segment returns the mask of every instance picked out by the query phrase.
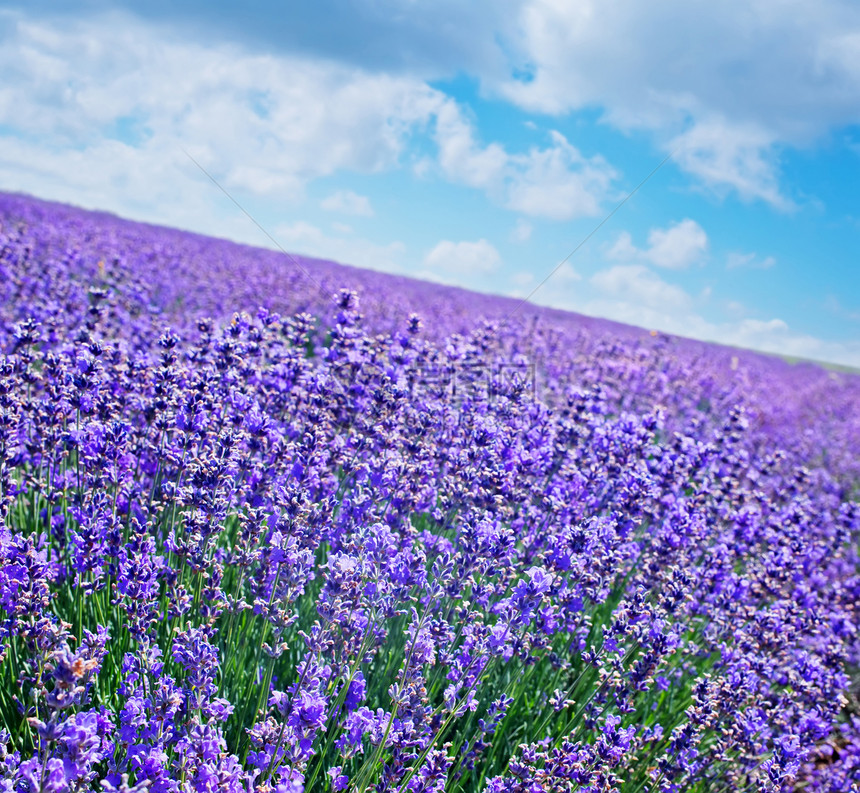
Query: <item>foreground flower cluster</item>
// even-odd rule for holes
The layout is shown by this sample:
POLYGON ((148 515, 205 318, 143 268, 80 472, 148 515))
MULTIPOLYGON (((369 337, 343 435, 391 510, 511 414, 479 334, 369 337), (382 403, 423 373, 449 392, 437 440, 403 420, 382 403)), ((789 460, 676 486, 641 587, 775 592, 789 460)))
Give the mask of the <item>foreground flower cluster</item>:
POLYGON ((311 280, 280 255, 0 195, 0 789, 14 791, 378 791, 604 792, 853 791, 860 785, 860 711, 857 700, 860 611, 860 378, 608 326, 484 297, 471 308, 466 294, 307 261, 311 280))

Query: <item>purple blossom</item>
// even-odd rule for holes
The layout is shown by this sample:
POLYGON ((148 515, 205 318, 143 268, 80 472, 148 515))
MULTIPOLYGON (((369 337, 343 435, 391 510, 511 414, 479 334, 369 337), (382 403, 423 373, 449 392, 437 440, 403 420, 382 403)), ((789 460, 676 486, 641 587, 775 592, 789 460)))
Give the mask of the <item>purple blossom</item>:
POLYGON ((439 791, 453 787, 494 792, 790 789, 842 793, 858 785, 858 725, 851 709, 860 655, 859 507, 860 379, 529 306, 321 262, 310 263, 321 290, 281 255, 12 196, 0 196, 0 671, 8 685, 0 709, 9 733, 0 733, 0 789, 266 793, 311 790, 439 791))

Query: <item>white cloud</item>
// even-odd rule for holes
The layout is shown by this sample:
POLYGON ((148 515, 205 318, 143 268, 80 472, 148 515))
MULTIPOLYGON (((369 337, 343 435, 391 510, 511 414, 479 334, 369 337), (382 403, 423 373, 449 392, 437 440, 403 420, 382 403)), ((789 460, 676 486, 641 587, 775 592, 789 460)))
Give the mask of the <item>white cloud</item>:
POLYGON ((532 224, 520 217, 517 221, 515 226, 511 233, 511 237, 512 241, 521 243, 528 241, 531 237, 533 230, 532 224))
POLYGON ((559 292, 564 295, 567 289, 573 284, 582 280, 581 274, 567 261, 562 261, 556 268, 550 271, 545 271, 535 274, 531 272, 518 272, 511 278, 519 286, 538 282, 528 290, 517 290, 514 294, 519 297, 536 295, 536 303, 546 299, 547 295, 559 292))
MULTIPOLYGON (((174 224, 180 221, 196 230, 225 234, 224 211, 214 219, 211 208, 224 200, 189 162, 182 166, 181 145, 229 192, 297 205, 308 182, 344 171, 371 173, 398 167, 414 137, 430 134, 438 147, 436 171, 451 181, 481 190, 503 206, 526 215, 565 219, 598 213, 616 173, 599 157, 586 158, 559 133, 551 133, 549 145, 514 154, 498 143, 479 144, 464 107, 414 75, 396 76, 298 55, 257 54, 223 43, 205 46, 121 13, 54 22, 1 11, 0 72, 6 76, 0 89, 0 185, 88 206, 106 206, 124 214, 174 224)), ((344 190, 324 200, 324 209, 366 216, 373 211, 367 198, 344 190)), ((409 162, 417 171, 427 170, 426 156, 409 162)))
POLYGON ((627 261, 634 260, 638 258, 644 258, 644 252, 633 244, 631 234, 626 231, 621 231, 616 240, 606 253, 607 258, 614 260, 627 261))
POLYGON ((792 209, 795 204, 780 191, 776 164, 769 152, 776 139, 773 135, 751 124, 732 124, 724 120, 712 118, 695 124, 668 144, 673 151, 676 161, 687 171, 698 178, 704 186, 718 193, 733 188, 743 200, 761 199, 782 210, 792 209))
POLYGON ((680 336, 783 355, 837 363, 860 368, 860 341, 831 341, 793 330, 786 321, 778 317, 763 319, 749 316, 748 308, 736 302, 726 306, 733 319, 713 321, 704 317, 699 310, 703 298, 695 298, 679 287, 668 283, 642 265, 616 265, 593 275, 585 285, 579 285, 574 289, 558 289, 536 294, 538 302, 558 308, 609 319, 646 329, 654 329, 680 336))
POLYGON ((424 265, 432 271, 440 271, 464 275, 492 273, 498 269, 501 261, 499 253, 495 247, 485 239, 480 239, 474 242, 466 241, 455 242, 447 240, 440 241, 424 258, 424 265))
POLYGON ((266 246, 272 245, 249 220, 230 206, 226 207, 223 195, 200 181, 200 173, 178 148, 159 140, 150 141, 138 148, 113 140, 96 141, 84 149, 61 149, 54 151, 36 142, 7 137, 0 146, 0 181, 5 189, 18 190, 88 208, 106 209, 144 221, 178 227, 266 246))
POLYGON ((634 264, 630 265, 616 265, 604 270, 599 271, 591 277, 590 283, 605 294, 631 304, 662 309, 687 310, 691 303, 691 298, 684 290, 663 280, 652 271, 643 265, 634 264))
MULTIPOLYGON (((90 207, 107 207, 122 214, 221 235, 237 233, 237 238, 259 242, 257 232, 245 221, 230 225, 234 210, 183 153, 182 145, 228 192, 296 205, 309 181, 344 170, 370 172, 396 166, 410 136, 424 127, 447 98, 418 79, 368 73, 329 62, 286 56, 256 55, 226 44, 205 46, 177 38, 168 31, 118 13, 74 21, 38 21, 1 11, 0 72, 6 76, 0 88, 0 185, 90 207)), ((366 213, 370 207, 359 196, 345 195, 339 200, 343 208, 366 213)))
POLYGON ((658 128, 686 118, 717 113, 735 122, 747 121, 777 132, 784 138, 797 141, 858 119, 857 91, 860 80, 860 8, 849 0, 755 0, 727 0, 721 3, 691 3, 680 0, 658 0, 647 4, 626 0, 608 4, 593 0, 571 3, 560 0, 524 0, 511 26, 508 46, 518 54, 519 77, 496 74, 496 88, 528 108, 558 113, 593 105, 602 106, 619 125, 658 128))
POLYGON ((738 322, 714 326, 710 332, 700 337, 744 348, 762 350, 782 355, 843 364, 860 368, 860 342, 839 342, 826 340, 792 330, 788 323, 778 318, 763 320, 752 318, 747 318, 738 322))
POLYGON ((684 0, 658 0, 648 3, 626 0, 609 3, 596 1, 524 0, 513 18, 506 42, 512 60, 508 72, 486 70, 485 86, 527 110, 555 114, 600 107, 606 121, 622 129, 650 130, 661 144, 673 139, 687 145, 678 155, 680 166, 709 186, 735 190, 744 198, 764 200, 782 208, 791 203, 779 190, 777 165, 770 156, 778 142, 801 147, 835 129, 860 122, 860 6, 850 0, 728 0, 718 3, 691 3, 684 0))
POLYGON ((614 260, 646 262, 662 268, 678 270, 685 269, 702 258, 708 247, 708 236, 699 224, 689 218, 662 229, 658 228, 650 230, 648 238, 648 247, 643 249, 635 246, 629 233, 623 231, 607 252, 607 257, 614 260))
POLYGON ((860 30, 856 29, 843 32, 835 32, 820 41, 815 56, 815 71, 822 76, 834 75, 855 85, 860 81, 860 30))
POLYGON ((434 162, 430 157, 424 156, 420 156, 415 159, 412 164, 412 172, 417 178, 422 179, 432 172, 434 166, 434 162))
POLYGON ((509 164, 516 175, 510 177, 506 207, 530 215, 565 220, 583 216, 595 216, 601 213, 601 204, 608 196, 612 180, 618 175, 600 156, 587 159, 558 132, 550 132, 554 145, 546 149, 531 149, 527 155, 513 155, 509 164))
POLYGON ((562 283, 562 284, 574 282, 582 280, 582 277, 569 262, 562 262, 553 273, 550 280, 562 283))
POLYGON ((519 271, 512 276, 511 279, 517 286, 526 286, 534 282, 535 278, 533 273, 526 271, 519 271))
POLYGON ((380 244, 354 236, 342 237, 328 235, 315 225, 302 221, 280 225, 275 228, 273 235, 286 249, 296 253, 374 270, 404 274, 407 270, 402 262, 407 248, 402 242, 398 241, 386 244, 380 244))
POLYGON ((474 139, 474 131, 472 126, 463 115, 457 104, 450 100, 441 108, 436 119, 436 138, 440 152, 439 159, 442 170, 447 175, 468 186, 483 189, 498 188, 502 182, 509 160, 509 155, 499 143, 492 143, 483 148, 478 146, 474 139))
POLYGON ((195 148, 205 166, 224 177, 228 185, 263 194, 295 181, 301 182, 345 168, 371 172, 391 165, 398 158, 411 125, 423 123, 440 100, 440 94, 419 81, 365 73, 333 64, 287 57, 250 54, 226 44, 207 47, 170 38, 140 22, 116 15, 65 25, 62 31, 48 23, 12 20, 0 57, 0 69, 19 78, 5 83, 2 122, 19 131, 86 148, 96 132, 119 120, 133 118, 154 137, 195 148))
POLYGON ((370 217, 374 214, 369 197, 360 195, 348 190, 339 190, 322 200, 320 205, 324 210, 334 212, 351 215, 370 217))
POLYGON ((763 334, 777 334, 781 335, 789 332, 789 327, 786 322, 778 318, 765 321, 761 320, 748 318, 741 321, 738 327, 740 334, 755 336, 763 334))
POLYGON ((772 267, 776 264, 776 259, 772 256, 768 256, 761 258, 755 253, 728 252, 726 263, 727 269, 745 268, 760 269, 768 269, 772 267))
POLYGON ((610 195, 611 183, 618 175, 600 156, 586 158, 557 130, 550 133, 551 145, 545 148, 534 147, 524 154, 510 153, 497 142, 482 146, 475 139, 475 131, 456 104, 448 101, 440 110, 436 119, 436 139, 440 153, 439 158, 442 171, 449 179, 484 191, 507 208, 527 215, 562 220, 600 214, 602 202, 610 195))
POLYGON ((649 248, 647 252, 647 258, 655 265, 670 269, 683 269, 699 259, 706 250, 708 243, 707 235, 700 225, 691 219, 686 219, 666 229, 655 229, 650 232, 648 238, 649 248))

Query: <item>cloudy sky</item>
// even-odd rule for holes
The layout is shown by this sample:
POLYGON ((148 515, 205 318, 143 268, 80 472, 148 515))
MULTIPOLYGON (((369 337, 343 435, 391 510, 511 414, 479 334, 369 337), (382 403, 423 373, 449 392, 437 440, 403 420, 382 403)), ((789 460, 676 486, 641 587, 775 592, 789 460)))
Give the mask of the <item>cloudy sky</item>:
POLYGON ((535 302, 708 340, 860 366, 860 5, 854 0, 638 0, 346 0, 213 2, 30 0, 0 3, 0 188, 271 247, 271 243, 188 158, 186 151, 287 250, 502 294, 529 296, 562 261, 560 269, 530 297, 535 302), (651 178, 570 258, 565 257, 651 173, 651 178))

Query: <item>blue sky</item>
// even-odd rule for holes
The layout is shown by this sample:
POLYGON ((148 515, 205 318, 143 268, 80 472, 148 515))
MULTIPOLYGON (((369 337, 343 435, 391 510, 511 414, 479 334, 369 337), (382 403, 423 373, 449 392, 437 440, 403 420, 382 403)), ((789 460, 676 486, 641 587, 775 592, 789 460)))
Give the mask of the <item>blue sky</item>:
POLYGON ((288 250, 500 294, 527 296, 665 157, 672 156, 531 298, 536 302, 707 340, 860 366, 860 6, 853 0, 767 0, 736 2, 597 0, 335 0, 285 4, 260 0, 247 3, 31 0, 0 5, 0 188, 270 247, 270 243, 186 157, 185 148, 288 250))

